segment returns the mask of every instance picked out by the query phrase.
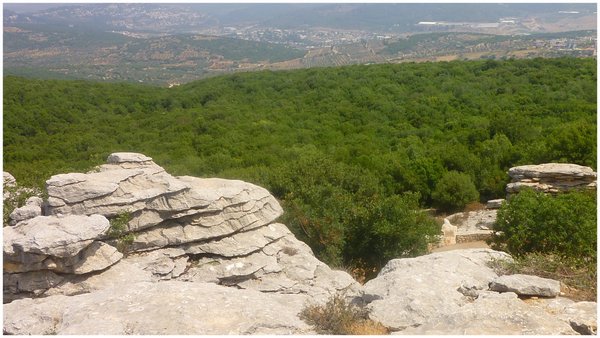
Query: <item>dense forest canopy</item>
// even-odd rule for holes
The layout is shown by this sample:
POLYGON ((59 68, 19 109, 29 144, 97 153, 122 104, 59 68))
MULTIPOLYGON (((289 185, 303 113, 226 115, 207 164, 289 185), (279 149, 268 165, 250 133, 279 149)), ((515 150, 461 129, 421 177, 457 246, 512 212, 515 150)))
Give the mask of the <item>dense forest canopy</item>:
POLYGON ((22 183, 40 186, 52 174, 85 170, 104 161, 109 153, 120 151, 142 152, 173 174, 243 179, 265 187, 281 200, 286 211, 283 221, 327 263, 377 266, 393 257, 422 253, 426 239, 437 233, 436 225, 424 215, 410 211, 431 206, 449 211, 463 207, 467 202, 503 197, 510 166, 548 162, 567 162, 596 167, 596 59, 559 58, 551 59, 395 64, 311 69, 294 71, 243 73, 204 80, 169 89, 137 85, 57 80, 34 80, 8 76, 4 78, 4 170, 12 173, 22 183))

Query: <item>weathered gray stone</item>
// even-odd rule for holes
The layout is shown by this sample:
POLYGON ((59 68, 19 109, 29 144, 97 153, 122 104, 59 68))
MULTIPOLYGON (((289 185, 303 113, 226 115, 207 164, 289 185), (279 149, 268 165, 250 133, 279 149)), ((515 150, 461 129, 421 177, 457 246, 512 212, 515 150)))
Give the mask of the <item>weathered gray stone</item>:
POLYGON ((16 223, 36 217, 42 215, 42 209, 43 201, 40 197, 32 196, 26 200, 25 205, 21 207, 14 209, 9 216, 11 221, 10 225, 15 225, 16 223))
POLYGON ((180 248, 166 248, 148 252, 136 253, 127 257, 127 261, 146 271, 148 271, 155 277, 161 279, 169 279, 177 277, 183 273, 187 266, 188 259, 189 259, 184 250, 180 248))
POLYGON ((76 173, 56 175, 45 183, 49 194, 47 212, 49 214, 100 214, 110 217, 126 211, 133 212, 146 208, 148 200, 186 190, 188 186, 166 173, 157 165, 137 168, 123 169, 117 165, 106 165, 105 170, 83 174, 76 173))
POLYGON ((124 255, 114 247, 102 242, 95 241, 76 256, 68 259, 64 262, 65 268, 61 270, 51 269, 53 270, 65 273, 80 274, 85 274, 90 272, 103 270, 119 261, 124 255))
POLYGON ((486 204, 486 209, 499 209, 505 201, 505 199, 494 199, 492 200, 488 200, 486 204))
POLYGON ((490 290, 500 292, 513 292, 519 295, 526 296, 556 297, 560 292, 560 282, 555 280, 528 275, 518 274, 511 275, 506 275, 500 276, 491 281, 489 288, 490 290))
POLYGON ((267 292, 294 293, 305 293, 317 298, 326 297, 338 291, 345 291, 350 295, 358 295, 360 287, 352 277, 344 272, 331 270, 328 266, 316 259, 307 245, 297 240, 284 225, 275 223, 264 227, 241 233, 232 236, 218 241, 201 244, 183 246, 189 254, 199 255, 180 279, 191 281, 213 282, 267 292))
POLYGON ((578 333, 584 335, 597 335, 597 303, 584 301, 580 302, 576 302, 567 298, 559 297, 555 298, 537 298, 527 299, 526 303, 530 306, 539 308, 547 312, 549 316, 553 317, 558 320, 568 324, 578 333))
POLYGON ((443 224, 441 228, 442 234, 442 240, 440 244, 440 245, 445 246, 456 244, 456 233, 458 230, 458 228, 450 223, 450 222, 446 217, 443 224))
POLYGON ((290 234, 289 230, 284 226, 280 224, 272 224, 247 231, 239 232, 223 238, 212 241, 196 243, 189 243, 182 246, 182 249, 189 254, 202 254, 217 255, 226 258, 245 256, 261 250, 268 245, 290 234))
POLYGON ((3 171, 3 186, 6 187, 12 187, 16 185, 16 180, 9 172, 3 171))
POLYGON ((430 317, 454 313, 471 300, 459 291, 460 287, 476 290, 483 290, 487 289, 489 282, 498 276, 487 264, 493 259, 512 260, 508 254, 488 249, 465 249, 436 253, 414 258, 398 259, 389 261, 376 278, 364 284, 364 294, 363 298, 369 305, 371 318, 394 330, 401 330, 407 327, 424 324, 430 317))
POLYGON ((169 201, 169 205, 174 207, 187 205, 205 205, 204 210, 194 210, 195 214, 189 215, 190 211, 171 216, 179 218, 165 221, 159 225, 147 230, 138 233, 132 246, 133 250, 145 250, 219 238, 239 232, 262 227, 276 220, 283 212, 281 206, 265 189, 240 181, 229 181, 218 179, 198 179, 185 177, 181 180, 191 185, 192 189, 184 194, 169 201))
POLYGON ((597 335, 597 311, 598 307, 596 302, 578 302, 566 307, 559 316, 569 323, 574 330, 583 335, 597 335))
POLYGON ((152 161, 152 158, 149 157, 142 154, 137 153, 123 152, 118 153, 114 153, 108 156, 107 163, 111 164, 132 163, 148 163, 152 161))
POLYGON ((9 294, 30 293, 39 294, 57 285, 64 280, 64 277, 47 270, 40 270, 42 271, 37 271, 21 273, 3 273, 3 286, 5 294, 9 294))
POLYGON ((308 298, 304 296, 261 293, 253 290, 240 290, 207 283, 191 283, 172 281, 165 281, 158 283, 143 282, 118 284, 114 287, 87 294, 72 296, 53 296, 45 298, 16 300, 9 304, 4 305, 4 332, 8 334, 28 335, 55 334, 96 334, 122 335, 127 334, 177 335, 272 334, 309 334, 313 333, 308 325, 299 319, 298 315, 308 298))
POLYGON ((529 305, 517 298, 516 294, 509 292, 500 294, 493 292, 481 292, 476 300, 455 308, 453 312, 437 311, 417 326, 409 327, 402 331, 395 334, 410 335, 548 335, 576 334, 569 324, 560 320, 543 310, 529 305))
POLYGON ((242 181, 215 179, 202 179, 184 176, 176 178, 170 175, 144 155, 132 153, 117 153, 109 156, 109 163, 98 167, 95 171, 84 174, 68 174, 56 175, 46 182, 49 195, 47 214, 101 214, 110 218, 126 211, 132 216, 128 224, 128 230, 138 232, 145 229, 156 227, 154 232, 138 234, 137 239, 133 246, 134 250, 151 249, 163 246, 196 241, 230 234, 247 227, 257 227, 268 224, 281 215, 282 209, 274 198, 264 189, 242 181))
POLYGON ((594 190, 596 187, 596 174, 592 168, 574 164, 560 163, 548 163, 536 165, 527 165, 510 168, 508 173, 512 180, 507 186, 507 193, 517 193, 525 187, 531 188, 535 190, 547 193, 555 193, 567 191, 575 189, 585 189, 594 190))
POLYGON ((86 247, 91 244, 93 240, 101 237, 106 234, 110 226, 108 220, 100 215, 85 216, 75 215, 69 215, 64 217, 50 216, 39 216, 20 223, 13 227, 4 227, 3 232, 3 250, 6 258, 12 261, 20 262, 20 255, 24 253, 58 257, 62 258, 73 257, 86 247))
POLYGON ((118 262, 107 269, 92 274, 76 275, 61 275, 64 279, 60 284, 45 291, 44 295, 74 295, 93 292, 118 286, 124 283, 129 284, 140 282, 158 282, 162 277, 154 275, 149 269, 145 269, 149 266, 148 262, 132 262, 131 255, 122 259, 118 262))

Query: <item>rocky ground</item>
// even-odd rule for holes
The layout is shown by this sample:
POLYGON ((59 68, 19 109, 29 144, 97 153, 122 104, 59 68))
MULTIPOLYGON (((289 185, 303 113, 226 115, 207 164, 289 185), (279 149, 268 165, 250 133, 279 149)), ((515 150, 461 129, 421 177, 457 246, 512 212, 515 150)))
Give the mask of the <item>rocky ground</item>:
POLYGON ((308 246, 297 240, 284 224, 276 223, 283 210, 266 189, 240 181, 172 176, 146 156, 132 153, 117 153, 109 156, 107 163, 90 172, 55 175, 47 181, 47 200, 34 200, 13 212, 10 225, 3 228, 4 272, 3 333, 12 334, 315 334, 314 329, 299 318, 298 314, 307 304, 324 302, 335 294, 343 294, 349 301, 367 307, 372 319, 380 322, 396 334, 588 334, 596 332, 596 303, 571 301, 561 296, 559 282, 528 276, 499 276, 487 264, 492 260, 511 260, 510 255, 485 248, 452 250, 419 257, 391 260, 375 279, 361 286, 345 272, 333 270, 315 258, 308 246))

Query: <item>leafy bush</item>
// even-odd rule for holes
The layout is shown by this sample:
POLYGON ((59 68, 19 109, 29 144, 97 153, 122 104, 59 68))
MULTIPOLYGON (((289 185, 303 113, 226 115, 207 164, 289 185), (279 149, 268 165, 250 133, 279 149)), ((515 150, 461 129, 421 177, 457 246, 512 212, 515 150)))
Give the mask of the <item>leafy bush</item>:
POLYGON ((433 219, 424 212, 419 210, 419 195, 415 193, 386 196, 376 177, 370 172, 339 163, 328 157, 316 154, 302 156, 277 170, 270 180, 269 186, 277 197, 284 199, 283 205, 286 211, 281 220, 303 241, 313 249, 317 257, 332 266, 360 267, 367 271, 377 270, 389 260, 393 258, 414 256, 426 253, 427 247, 439 232, 439 228, 433 219))
POLYGON ((107 234, 110 238, 116 239, 118 251, 122 252, 126 252, 129 245, 133 243, 135 237, 133 233, 127 233, 128 229, 127 224, 133 218, 129 212, 121 212, 117 216, 110 220, 110 226, 109 230, 107 234))
POLYGON ((553 196, 531 190, 525 190, 515 195, 511 196, 507 202, 503 204, 498 213, 496 229, 501 232, 495 235, 492 239, 495 248, 506 249, 509 253, 519 256, 532 252, 551 253, 588 260, 596 261, 597 229, 597 218, 596 195, 591 192, 571 192, 553 196))
POLYGON ((455 171, 446 172, 438 182, 432 194, 432 198, 435 204, 443 210, 454 211, 462 209, 470 202, 478 200, 479 194, 470 176, 466 174, 455 171))
POLYGON ((336 294, 329 299, 324 305, 309 305, 304 308, 300 314, 300 318, 312 325, 319 334, 340 335, 369 335, 388 334, 388 329, 379 323, 368 319, 368 312, 363 308, 347 303, 342 295, 336 294))

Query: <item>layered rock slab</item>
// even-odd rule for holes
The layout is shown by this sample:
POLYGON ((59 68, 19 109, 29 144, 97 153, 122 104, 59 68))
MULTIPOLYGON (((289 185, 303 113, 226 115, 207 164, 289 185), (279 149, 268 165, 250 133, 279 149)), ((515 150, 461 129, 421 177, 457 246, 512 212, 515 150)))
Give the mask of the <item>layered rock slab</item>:
POLYGON ((281 206, 267 190, 246 182, 213 178, 203 179, 188 176, 176 177, 172 176, 146 156, 134 153, 117 153, 109 155, 108 162, 85 174, 77 173, 56 175, 47 181, 48 199, 47 214, 80 214, 85 215, 100 214, 110 218, 126 212, 130 215, 126 231, 136 232, 136 239, 129 250, 148 250, 225 236, 242 230, 263 226, 272 222, 283 213, 281 206))
POLYGON ((204 244, 182 246, 184 250, 191 254, 198 254, 200 258, 194 260, 191 267, 179 278, 183 280, 212 282, 228 285, 234 285, 239 288, 260 290, 264 292, 297 293, 307 294, 322 300, 339 291, 356 296, 360 293, 360 286, 350 275, 341 271, 335 271, 314 257, 312 251, 305 243, 298 241, 292 233, 282 224, 276 223, 261 228, 234 235, 225 239, 204 244))
POLYGON ((516 274, 512 275, 504 275, 494 279, 490 284, 489 289, 493 291, 502 292, 513 292, 518 295, 525 296, 555 297, 559 295, 560 291, 560 282, 555 280, 528 275, 516 274))
POLYGON ((239 290, 208 283, 192 283, 173 281, 166 281, 161 283, 142 282, 121 284, 91 293, 69 297, 60 295, 37 299, 23 299, 4 305, 4 333, 21 335, 64 334, 101 334, 118 335, 133 334, 137 335, 150 334, 156 335, 167 334, 173 335, 202 334, 216 335, 231 334, 237 335, 248 334, 309 334, 313 333, 308 325, 297 317, 307 299, 304 295, 284 295, 264 293, 251 290, 239 290))
POLYGON ((512 180, 506 187, 507 194, 517 193, 524 188, 529 188, 546 193, 556 193, 574 190, 595 190, 597 175, 592 168, 574 164, 562 163, 548 163, 536 165, 527 165, 510 168, 508 173, 512 180))
POLYGON ((115 248, 105 243, 94 241, 105 236, 110 226, 108 220, 100 215, 85 216, 77 215, 69 215, 64 217, 48 216, 40 216, 21 222, 14 226, 3 228, 3 245, 4 273, 17 273, 44 270, 65 273, 81 274, 104 269, 119 260, 123 256, 115 248))
POLYGON ((338 291, 357 296, 361 288, 347 273, 333 270, 315 258, 309 247, 295 238, 285 225, 273 222, 283 213, 280 205, 266 189, 241 181, 172 176, 145 155, 133 153, 115 153, 108 157, 107 163, 89 172, 56 175, 47 181, 48 198, 44 211, 47 215, 19 222, 12 229, 5 229, 4 253, 5 257, 4 299, 12 302, 4 306, 4 333, 23 334, 294 334, 313 333, 297 316, 306 301, 323 301, 338 291), (129 254, 125 257, 109 244, 121 244, 120 236, 133 232, 134 242, 125 247, 129 254), (124 230, 118 230, 107 220, 117 216, 117 221, 128 219, 124 230))

